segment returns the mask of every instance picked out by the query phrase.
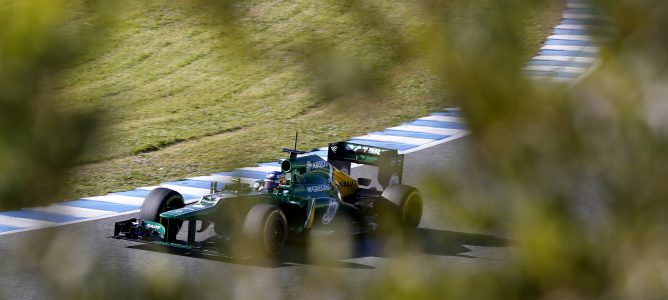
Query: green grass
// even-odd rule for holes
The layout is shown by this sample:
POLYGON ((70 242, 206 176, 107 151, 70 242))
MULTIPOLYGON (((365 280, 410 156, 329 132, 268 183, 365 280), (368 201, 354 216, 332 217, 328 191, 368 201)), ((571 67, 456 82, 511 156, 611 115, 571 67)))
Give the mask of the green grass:
MULTIPOLYGON (((401 123, 453 104, 430 67, 409 48, 424 25, 421 11, 410 4, 387 1, 371 1, 368 7, 358 10, 331 2, 315 4, 311 1, 248 1, 239 8, 240 17, 231 22, 221 22, 205 4, 188 5, 149 0, 126 3, 118 22, 91 52, 61 74, 60 84, 52 88, 59 95, 58 108, 68 112, 101 112, 103 130, 99 132, 94 147, 71 172, 69 187, 62 196, 72 198, 95 195, 243 166, 282 157, 279 148, 291 145, 295 129, 300 131, 300 148, 307 149, 401 123), (380 19, 387 26, 377 26, 380 19)), ((563 2, 552 2, 548 5, 534 8, 530 17, 523 21, 527 30, 517 51, 528 59, 559 19, 563 2)), ((447 16, 454 16, 450 22, 453 29, 466 28, 471 11, 488 1, 451 0, 447 6, 447 16)))

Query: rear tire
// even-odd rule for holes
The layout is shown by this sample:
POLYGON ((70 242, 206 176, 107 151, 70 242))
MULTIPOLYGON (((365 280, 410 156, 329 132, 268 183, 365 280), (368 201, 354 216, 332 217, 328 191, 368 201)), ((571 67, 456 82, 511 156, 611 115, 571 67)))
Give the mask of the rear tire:
POLYGON ((273 256, 279 253, 286 243, 288 234, 287 223, 285 216, 279 208, 273 205, 263 204, 259 204, 252 207, 246 216, 243 226, 243 234, 248 242, 248 247, 247 251, 264 256, 273 256))
POLYGON ((396 211, 398 220, 403 229, 413 229, 417 228, 421 220, 423 208, 423 203, 421 194, 417 189, 411 186, 399 184, 392 185, 382 192, 382 197, 388 200, 397 206, 398 210, 396 211))
POLYGON ((165 188, 156 188, 148 194, 143 203, 140 210, 140 214, 139 218, 143 220, 161 223, 168 230, 165 238, 167 242, 172 242, 176 240, 176 236, 182 225, 183 221, 181 220, 174 220, 164 219, 159 215, 164 212, 184 207, 184 200, 181 194, 173 190, 165 188))

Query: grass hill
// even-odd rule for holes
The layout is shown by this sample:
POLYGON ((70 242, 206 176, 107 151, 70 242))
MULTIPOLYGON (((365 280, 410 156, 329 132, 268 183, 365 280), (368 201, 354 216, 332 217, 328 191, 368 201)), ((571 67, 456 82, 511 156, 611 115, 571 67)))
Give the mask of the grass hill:
MULTIPOLYGON (((233 4, 226 10, 206 2, 187 3, 147 0, 124 2, 107 34, 99 36, 95 47, 75 64, 58 74, 61 79, 50 91, 58 94, 58 108, 68 112, 99 114, 102 126, 92 149, 72 171, 71 186, 62 197, 71 198, 94 195, 247 165, 281 157, 278 149, 291 144, 295 129, 300 131, 300 148, 307 149, 352 136, 398 124, 451 105, 447 90, 427 61, 421 59, 418 44, 429 23, 424 21, 428 10, 415 4, 391 1, 369 1, 359 5, 352 1, 247 1, 233 4)), ((522 20, 526 30, 517 46, 518 55, 529 57, 558 21, 564 3, 552 2, 548 5, 533 7, 529 16, 522 20)), ((449 0, 439 9, 453 32, 462 31, 490 1, 449 0)))

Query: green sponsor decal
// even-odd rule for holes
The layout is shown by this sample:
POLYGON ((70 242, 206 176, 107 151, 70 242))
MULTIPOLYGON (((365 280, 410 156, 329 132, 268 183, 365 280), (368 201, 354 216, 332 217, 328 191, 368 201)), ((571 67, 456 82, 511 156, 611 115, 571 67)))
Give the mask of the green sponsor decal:
POLYGON ((146 230, 148 230, 156 232, 159 234, 164 236, 166 231, 165 228, 162 224, 156 222, 146 221, 142 221, 142 227, 146 230))

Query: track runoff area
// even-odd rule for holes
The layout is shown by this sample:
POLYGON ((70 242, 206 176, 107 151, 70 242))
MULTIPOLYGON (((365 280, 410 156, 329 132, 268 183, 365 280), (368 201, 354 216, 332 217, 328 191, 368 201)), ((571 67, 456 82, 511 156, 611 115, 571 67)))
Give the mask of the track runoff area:
MULTIPOLYGON (((9 234, 24 231, 112 217, 125 214, 137 213, 149 192, 157 187, 163 187, 175 190, 182 194, 187 205, 197 201, 203 196, 210 193, 211 182, 231 182, 239 179, 243 182, 250 183, 264 179, 267 173, 271 171, 281 171, 278 162, 262 162, 254 166, 219 172, 208 175, 161 183, 159 186, 148 186, 126 191, 116 192, 101 196, 87 197, 75 200, 59 202, 48 206, 25 208, 13 211, 0 212, 0 235, 9 234)), ((468 134, 458 109, 447 109, 441 112, 437 112, 425 117, 377 132, 372 132, 362 136, 353 137, 349 142, 397 150, 401 153, 408 153, 417 151, 460 138, 468 134)), ((301 155, 318 155, 327 160, 327 147, 323 147, 301 155)), ((360 166, 353 163, 353 168, 360 166)))
MULTIPOLYGON (((209 192, 211 182, 229 182, 235 179, 250 183, 263 179, 268 172, 281 170, 277 162, 262 162, 254 166, 219 172, 208 175, 161 183, 159 186, 149 186, 103 195, 56 203, 48 206, 25 208, 20 210, 0 212, 0 235, 112 217, 127 214, 137 213, 148 193, 156 187, 163 187, 175 190, 182 194, 186 204, 194 203, 209 192)), ((560 24, 556 26, 536 56, 531 59, 524 70, 529 77, 548 82, 575 83, 598 65, 598 43, 609 39, 612 34, 609 18, 599 13, 589 0, 567 0, 566 8, 563 14, 560 24)), ((353 137, 349 142, 397 150, 402 154, 414 152, 466 136, 468 132, 458 109, 452 108, 393 127, 361 136, 353 137)), ((323 147, 302 155, 311 155, 315 154, 327 159, 327 147, 323 147)))

